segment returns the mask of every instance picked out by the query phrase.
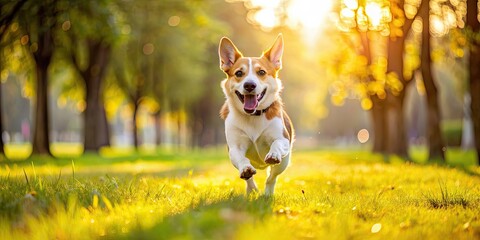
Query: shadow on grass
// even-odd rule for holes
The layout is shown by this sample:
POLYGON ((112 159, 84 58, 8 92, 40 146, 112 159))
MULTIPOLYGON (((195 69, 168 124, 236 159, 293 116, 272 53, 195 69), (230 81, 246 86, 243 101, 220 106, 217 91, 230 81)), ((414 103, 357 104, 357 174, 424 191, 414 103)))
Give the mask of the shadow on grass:
POLYGON ((186 211, 176 215, 166 217, 150 227, 146 228, 137 228, 125 235, 114 236, 123 239, 232 239, 236 231, 242 224, 260 220, 262 221, 271 216, 272 212, 273 198, 264 196, 244 197, 246 196, 234 196, 232 192, 231 195, 226 197, 224 200, 218 202, 210 203, 208 199, 202 199, 198 205, 192 207, 186 211))

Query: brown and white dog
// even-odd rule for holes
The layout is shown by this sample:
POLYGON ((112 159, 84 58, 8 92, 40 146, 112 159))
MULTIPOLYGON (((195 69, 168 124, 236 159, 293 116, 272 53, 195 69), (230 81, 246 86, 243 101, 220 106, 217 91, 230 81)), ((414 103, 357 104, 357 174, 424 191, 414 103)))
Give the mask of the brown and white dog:
POLYGON ((283 38, 280 34, 272 46, 259 57, 243 57, 242 53, 237 49, 230 39, 225 37, 221 39, 219 46, 220 67, 228 77, 220 84, 227 99, 220 112, 220 116, 225 120, 225 130, 230 160, 240 173, 240 178, 245 179, 247 184, 247 194, 258 190, 253 178, 256 173, 256 169, 264 169, 269 168, 269 174, 266 181, 265 195, 273 195, 277 178, 289 165, 294 133, 290 119, 284 110, 280 96, 282 85, 277 73, 282 68, 283 38))

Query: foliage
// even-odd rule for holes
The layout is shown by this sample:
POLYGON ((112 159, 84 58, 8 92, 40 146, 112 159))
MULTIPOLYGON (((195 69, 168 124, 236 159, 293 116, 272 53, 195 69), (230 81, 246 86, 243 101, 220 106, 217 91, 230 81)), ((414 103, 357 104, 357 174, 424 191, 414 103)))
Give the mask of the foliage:
MULTIPOLYGON (((112 44, 112 64, 108 66, 103 96, 109 121, 126 129, 130 129, 131 106, 136 104, 140 108, 139 119, 149 119, 152 113, 161 118, 161 133, 171 134, 177 126, 185 128, 186 136, 194 135, 195 127, 223 132, 222 125, 215 116, 223 101, 223 96, 218 83, 224 75, 218 68, 217 43, 221 36, 230 36, 248 56, 258 55, 278 32, 283 32, 286 39, 285 63, 280 75, 285 87, 282 96, 299 134, 317 135, 319 127, 319 119, 327 117, 329 108, 325 101, 340 106, 350 99, 358 99, 360 107, 366 110, 374 108, 373 98, 386 99, 387 93, 399 94, 406 90, 406 82, 401 82, 397 73, 387 73, 389 60, 385 53, 387 39, 399 38, 407 34, 402 28, 415 14, 419 1, 356 0, 328 1, 318 1, 323 8, 317 14, 326 16, 315 26, 321 28, 322 37, 312 41, 304 31, 312 30, 293 20, 295 16, 289 9, 290 5, 295 5, 298 1, 253 1, 247 0, 215 1, 193 0, 183 1, 109 0, 91 1, 69 0, 48 0, 59 14, 49 17, 48 24, 54 28, 56 50, 50 68, 51 76, 49 82, 54 98, 59 90, 61 96, 54 100, 59 113, 69 108, 79 116, 86 110, 85 85, 78 81, 80 77, 71 63, 77 62, 80 70, 85 70, 88 64, 87 42, 93 39, 112 44), (276 26, 264 27, 257 21, 258 14, 263 14, 273 9, 261 9, 270 6, 275 8, 276 26), (369 63, 362 46, 362 34, 369 38, 374 55, 369 63), (405 2, 404 9, 400 8, 395 4, 405 2), (327 13, 333 3, 333 13, 327 13)), ((37 48, 35 34, 27 34, 21 27, 29 17, 34 18, 42 1, 14 1, 4 0, 0 9, 2 15, 1 30, 3 35, 1 80, 21 81, 23 95, 33 99, 35 95, 34 61, 29 57, 30 51, 37 48), (19 18, 8 27, 3 22, 18 2, 24 4, 19 18)), ((448 66, 453 78, 458 79, 460 86, 468 74, 464 69, 465 48, 469 39, 476 39, 476 33, 464 29, 465 1, 432 1, 432 18, 434 22, 435 47, 432 56, 435 63, 444 62, 438 68, 448 66)), ((404 76, 407 80, 415 77, 414 72, 420 64, 419 52, 421 21, 417 19, 412 25, 412 30, 405 47, 404 76)), ((416 79, 419 92, 425 89, 420 79, 416 79)), ((71 130, 77 132, 83 125, 76 124, 71 130)), ((221 142, 223 138, 216 136, 215 143, 221 142)), ((146 129, 139 123, 139 131, 146 129)), ((151 129, 152 124, 143 124, 151 129)), ((317 2, 311 8, 318 8, 317 2)), ((457 94, 463 94, 463 87, 457 94)), ((17 99, 8 99, 11 103, 17 99)), ((344 126, 333 126, 340 129, 344 126)))
MULTIPOLYGON (((410 0, 399 2, 404 3, 403 9, 391 1, 363 0, 365 1, 345 0, 339 3, 338 10, 335 14, 334 22, 339 30, 344 32, 344 36, 338 39, 344 43, 340 51, 335 51, 334 58, 341 61, 326 62, 327 66, 335 69, 332 73, 340 78, 333 83, 332 102, 341 105, 347 97, 360 99, 362 108, 368 110, 372 107, 369 97, 376 94, 381 99, 385 98, 385 91, 391 91, 395 96, 404 90, 405 82, 399 81, 399 76, 392 72, 387 72, 388 61, 401 56, 385 56, 387 46, 386 39, 406 38, 404 67, 403 74, 407 82, 412 79, 414 72, 420 67, 419 50, 419 34, 421 30, 421 19, 415 19, 412 24, 412 32, 405 32, 404 26, 407 20, 413 20, 418 9, 420 1, 410 0), (372 62, 368 64, 364 58, 366 51, 372 54, 372 62), (373 44, 371 49, 366 49, 363 41, 369 41, 373 44), (367 33, 368 40, 362 40, 361 34, 367 33), (374 77, 374 82, 367 78, 369 73, 374 77), (338 85, 346 86, 338 89, 338 85), (359 68, 364 71, 354 71, 359 68)), ((446 56, 462 57, 466 39, 457 31, 457 27, 463 28, 464 24, 462 19, 465 15, 465 1, 431 1, 431 20, 433 26, 431 30, 437 43, 432 54, 433 62, 442 62, 446 56), (451 48, 444 48, 442 38, 450 38, 447 44, 451 48)))
POLYGON ((198 1, 171 1, 154 3, 149 1, 125 1, 118 6, 121 11, 118 22, 122 31, 122 39, 116 52, 113 72, 119 86, 131 101, 139 101, 150 95, 160 103, 168 99, 169 103, 176 108, 183 105, 187 105, 203 94, 202 88, 205 74, 205 63, 210 63, 201 58, 213 43, 212 39, 217 23, 204 12, 205 3, 198 1), (193 85, 197 86, 195 91, 184 91, 193 85))
MULTIPOLYGON (((0 176, 2 183, 0 194, 0 236, 4 239, 24 239, 65 238, 72 239, 121 238, 157 238, 164 239, 179 238, 196 239, 201 238, 218 239, 247 237, 257 239, 275 236, 281 238, 334 238, 338 239, 388 237, 399 239, 422 238, 477 238, 480 233, 480 198, 479 180, 475 175, 480 174, 478 167, 469 167, 473 162, 473 155, 462 156, 460 151, 448 157, 451 161, 467 164, 465 168, 447 168, 436 166, 411 165, 394 160, 389 164, 384 164, 382 156, 359 151, 296 151, 293 164, 279 180, 276 196, 271 199, 258 195, 243 197, 244 184, 228 161, 224 151, 213 150, 194 153, 178 154, 163 152, 130 156, 108 153, 100 162, 97 156, 84 156, 73 161, 66 158, 58 162, 42 161, 2 164, 0 176)), ((256 181, 263 182, 266 176, 260 171, 256 181)))

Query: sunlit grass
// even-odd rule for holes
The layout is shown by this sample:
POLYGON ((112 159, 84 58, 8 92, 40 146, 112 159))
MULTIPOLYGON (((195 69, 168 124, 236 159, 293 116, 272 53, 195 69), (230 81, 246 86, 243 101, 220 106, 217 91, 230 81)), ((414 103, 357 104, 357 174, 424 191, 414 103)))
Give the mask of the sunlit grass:
MULTIPOLYGON (((291 167, 279 179, 275 198, 267 198, 260 194, 248 197, 243 196, 245 185, 227 158, 225 149, 204 151, 178 154, 174 151, 163 151, 140 153, 126 156, 121 151, 114 154, 115 150, 104 156, 89 155, 78 158, 54 159, 36 164, 36 159, 0 164, 0 239, 95 239, 99 238, 150 239, 271 239, 327 238, 332 239, 366 238, 435 239, 471 239, 480 237, 480 172, 478 167, 451 168, 433 165, 406 164, 398 160, 385 163, 383 156, 371 154, 365 151, 328 150, 314 151, 294 151, 291 167)), ((473 161, 473 155, 453 150, 451 158, 460 163, 473 161)), ((266 172, 260 171, 255 178, 262 191, 266 172)))
MULTIPOLYGON (((83 146, 79 143, 52 143, 50 149, 52 153, 56 156, 63 157, 76 157, 80 156, 83 151, 83 146)), ((25 159, 29 157, 31 153, 32 149, 31 144, 24 143, 20 144, 5 144, 5 153, 8 158, 15 160, 25 159)))
POLYGON ((4 146, 4 150, 7 157, 11 159, 24 159, 28 157, 31 154, 32 148, 30 144, 7 144, 4 146))

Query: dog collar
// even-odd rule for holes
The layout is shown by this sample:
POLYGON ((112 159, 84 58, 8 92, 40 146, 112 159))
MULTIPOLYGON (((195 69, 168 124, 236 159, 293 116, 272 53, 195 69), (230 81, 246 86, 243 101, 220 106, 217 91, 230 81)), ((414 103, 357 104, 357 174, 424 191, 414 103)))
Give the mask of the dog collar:
POLYGON ((270 106, 262 110, 257 110, 254 112, 249 115, 256 116, 260 116, 267 111, 270 107, 270 106))

